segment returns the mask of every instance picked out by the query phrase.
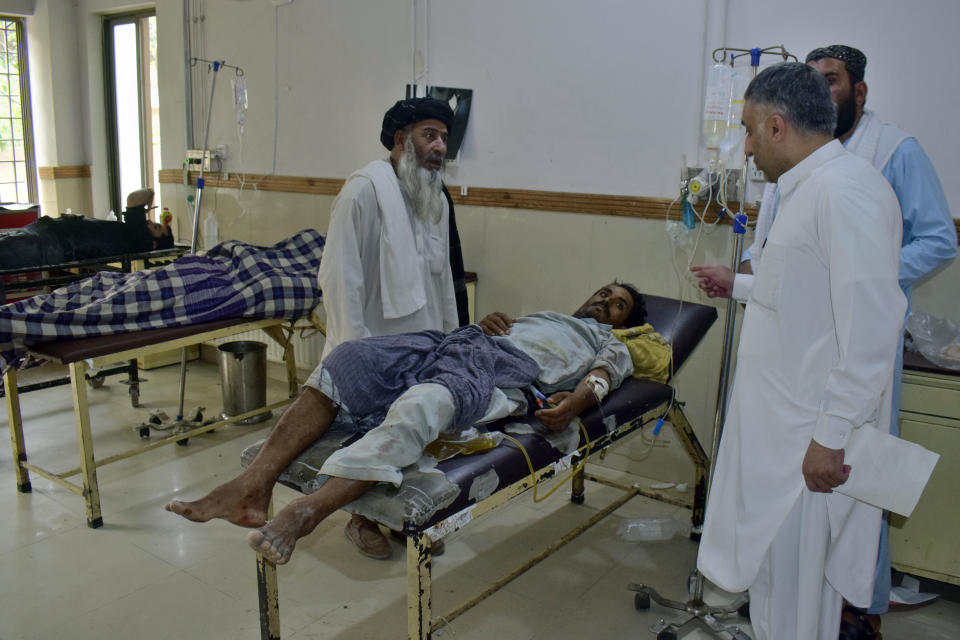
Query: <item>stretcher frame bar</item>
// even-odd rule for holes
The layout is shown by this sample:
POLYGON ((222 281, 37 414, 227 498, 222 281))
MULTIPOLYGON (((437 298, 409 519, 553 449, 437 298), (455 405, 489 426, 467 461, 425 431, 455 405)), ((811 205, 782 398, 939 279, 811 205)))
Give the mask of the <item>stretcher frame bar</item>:
POLYGON ((15 368, 10 366, 3 376, 6 391, 6 406, 11 435, 11 443, 18 491, 25 493, 33 491, 28 472, 32 472, 84 497, 87 526, 98 529, 103 523, 96 469, 101 466, 138 455, 167 444, 184 442, 194 435, 199 435, 234 422, 270 411, 288 403, 297 390, 295 354, 290 338, 294 328, 285 326, 288 322, 279 318, 247 322, 198 333, 188 336, 67 363, 70 375, 80 466, 64 472, 57 473, 28 462, 27 458, 15 368), (100 461, 95 459, 86 385, 86 370, 119 360, 125 360, 249 331, 262 329, 283 348, 290 394, 288 398, 225 420, 202 426, 110 456, 100 461), (80 474, 82 483, 78 484, 65 479, 80 474))
MULTIPOLYGON (((570 467, 575 467, 578 460, 603 451, 614 442, 637 432, 645 425, 662 416, 667 419, 695 467, 695 484, 692 499, 678 499, 659 491, 624 485, 581 470, 573 474, 571 500, 576 503, 583 502, 584 480, 590 480, 622 490, 623 494, 587 520, 570 530, 561 538, 478 594, 466 600, 445 615, 432 618, 432 556, 430 552, 434 539, 439 539, 464 527, 475 518, 494 509, 556 475, 561 465, 555 462, 536 471, 533 478, 526 476, 475 504, 469 506, 426 529, 407 538, 407 592, 408 636, 409 640, 431 640, 432 633, 481 602, 505 585, 543 560, 637 495, 692 509, 692 538, 698 539, 704 516, 706 479, 708 458, 682 409, 684 403, 665 401, 592 442, 589 448, 585 445, 574 454, 570 467)), ((257 570, 262 640, 280 640, 279 596, 275 566, 257 553, 257 570)))

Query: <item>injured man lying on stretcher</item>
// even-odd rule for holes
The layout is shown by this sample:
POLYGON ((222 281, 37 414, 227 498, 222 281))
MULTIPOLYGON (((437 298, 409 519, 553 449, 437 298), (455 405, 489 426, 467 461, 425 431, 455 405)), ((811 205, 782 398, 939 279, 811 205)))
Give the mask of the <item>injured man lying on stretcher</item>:
POLYGON ((174 246, 172 230, 169 224, 159 224, 148 219, 148 212, 153 200, 154 192, 150 189, 141 189, 130 194, 127 199, 127 209, 121 213, 122 221, 96 219, 80 215, 64 214, 55 218, 44 216, 25 227, 0 234, 0 269, 16 269, 59 265, 77 261, 91 260, 159 249, 168 249, 174 246))
POLYGON ((445 431, 457 430, 511 414, 522 400, 522 390, 532 385, 548 395, 545 407, 534 413, 551 432, 572 428, 572 420, 621 383, 634 369, 628 349, 610 330, 644 324, 645 312, 642 296, 629 284, 611 283, 598 290, 572 316, 550 311, 536 313, 514 320, 502 312, 489 315, 480 322, 448 333, 429 331, 348 341, 333 350, 311 376, 300 395, 280 419, 251 464, 236 477, 195 502, 172 501, 164 508, 198 523, 219 517, 241 526, 258 528, 247 535, 250 546, 276 565, 288 562, 297 542, 333 512, 362 495, 379 482, 401 483, 401 469, 416 462, 426 447, 445 431), (266 517, 274 484, 291 461, 335 424, 365 432, 362 438, 330 455, 320 472, 332 477, 315 492, 292 501, 267 522, 266 517))

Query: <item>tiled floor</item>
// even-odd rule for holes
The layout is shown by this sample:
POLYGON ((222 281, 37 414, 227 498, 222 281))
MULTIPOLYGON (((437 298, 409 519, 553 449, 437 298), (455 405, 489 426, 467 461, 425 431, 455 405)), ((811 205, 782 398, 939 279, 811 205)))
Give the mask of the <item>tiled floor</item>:
MULTIPOLYGON (((241 449, 265 435, 271 421, 259 425, 231 427, 191 440, 188 447, 170 446, 100 468, 99 476, 105 526, 97 531, 86 528, 81 498, 41 478, 33 477, 33 493, 17 494, 9 449, 0 447, 0 613, 0 640, 76 640, 113 638, 230 640, 260 637, 253 553, 246 547, 243 530, 220 521, 196 526, 161 509, 171 497, 197 497, 237 473, 241 449)), ((682 516, 681 510, 637 497, 609 517, 434 636, 451 639, 543 640, 561 638, 655 638, 648 628, 660 618, 674 619, 673 613, 654 606, 649 612, 636 612, 627 583, 647 582, 669 597, 685 600, 687 577, 694 564, 697 546, 684 537, 653 543, 626 542, 617 530, 627 520, 666 515, 682 516)), ((397 542, 393 561, 373 561, 357 554, 341 532, 347 516, 338 512, 299 545, 292 563, 279 569, 280 606, 283 638, 356 640, 406 638, 405 552, 397 542)), ((589 484, 586 505, 571 505, 563 489, 541 504, 522 497, 447 539, 447 553, 434 561, 434 611, 448 611, 604 505, 615 491, 589 484)), ((146 371, 140 409, 131 409, 124 386, 111 377, 103 388, 89 392, 97 457, 101 458, 138 444, 133 426, 146 418, 148 409, 162 406, 169 414, 176 411, 178 368, 146 371)), ((72 409, 66 387, 22 395, 27 449, 32 462, 58 470, 77 465, 72 409)), ((960 638, 960 605, 953 596, 910 612, 895 612, 884 617, 884 638, 914 640, 960 638)), ((216 411, 221 405, 216 367, 196 363, 188 374, 187 406, 202 404, 216 411)), ((708 588, 708 602, 726 603, 731 597, 708 588)), ((280 505, 296 494, 280 486, 275 497, 280 505)), ((271 382, 270 398, 281 397, 284 385, 271 382)), ((749 634, 749 623, 734 617, 749 634)), ((707 638, 699 631, 686 637, 707 638)))

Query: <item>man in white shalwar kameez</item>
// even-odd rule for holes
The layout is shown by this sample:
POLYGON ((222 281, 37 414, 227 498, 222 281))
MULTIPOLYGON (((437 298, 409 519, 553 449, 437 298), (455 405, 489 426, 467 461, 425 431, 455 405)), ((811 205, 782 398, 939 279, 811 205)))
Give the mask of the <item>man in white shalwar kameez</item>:
MULTIPOLYGON (((400 100, 385 114, 380 138, 391 157, 374 161, 350 176, 334 202, 318 279, 326 314, 326 339, 322 355, 324 359, 336 346, 347 340, 427 330, 450 331, 459 325, 449 250, 449 206, 442 189, 442 165, 446 152, 446 139, 455 114, 446 102, 428 97, 400 100)), ((374 522, 354 514, 344 532, 363 555, 383 559, 391 557, 391 546, 374 522)))
POLYGON ((845 481, 851 468, 844 465, 844 449, 854 430, 889 425, 890 391, 897 342, 906 303, 897 280, 901 225, 896 196, 882 175, 867 162, 845 151, 832 137, 837 117, 825 78, 806 65, 786 62, 759 73, 746 92, 743 119, 747 134, 745 151, 780 191, 779 212, 770 229, 744 317, 735 378, 708 504, 697 566, 705 576, 728 591, 751 591, 751 619, 757 639, 836 639, 843 598, 860 607, 871 601, 881 510, 831 491, 845 481))
MULTIPOLYGON (((826 76, 838 114, 838 120, 834 135, 847 150, 871 162, 884 176, 894 190, 900 205, 903 229, 899 270, 900 285, 908 301, 908 313, 912 287, 953 260, 957 251, 957 235, 952 216, 935 169, 917 140, 892 123, 881 121, 875 113, 865 108, 867 85, 864 79, 867 60, 863 52, 845 45, 832 45, 812 50, 805 61, 826 76)), ((744 251, 741 273, 734 274, 723 265, 697 265, 690 268, 700 277, 700 285, 710 297, 731 297, 746 303, 753 280, 753 262, 758 262, 779 201, 776 184, 768 184, 765 189, 757 219, 753 245, 744 251)), ((866 622, 875 630, 880 626, 880 615, 889 609, 891 582, 889 545, 886 522, 882 526, 873 602, 867 610, 866 622)), ((890 433, 899 435, 898 421, 902 365, 902 349, 898 349, 898 361, 894 369, 890 433)))

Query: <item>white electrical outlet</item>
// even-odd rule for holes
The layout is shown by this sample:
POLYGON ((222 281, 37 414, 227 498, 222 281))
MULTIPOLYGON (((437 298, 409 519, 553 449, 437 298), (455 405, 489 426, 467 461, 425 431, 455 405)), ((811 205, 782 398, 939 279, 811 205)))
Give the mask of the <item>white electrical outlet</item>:
POLYGON ((203 166, 203 171, 211 171, 211 160, 218 160, 219 163, 218 170, 222 167, 227 149, 227 145, 219 145, 216 150, 208 150, 190 149, 186 150, 185 159, 185 166, 190 169, 198 169, 202 161, 203 166))
POLYGON ((757 182, 768 182, 762 170, 757 168, 752 157, 748 158, 748 177, 750 181, 757 182))

